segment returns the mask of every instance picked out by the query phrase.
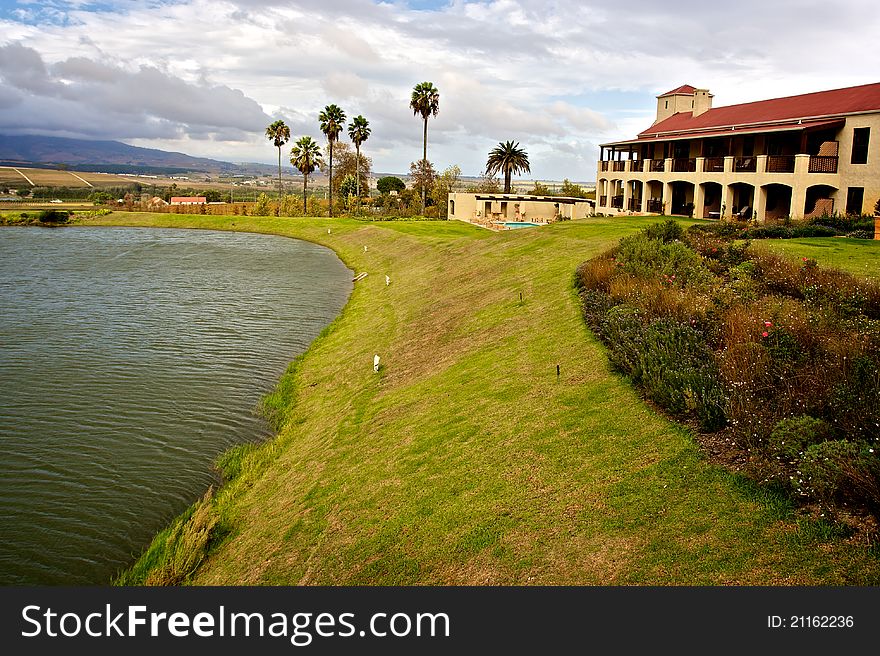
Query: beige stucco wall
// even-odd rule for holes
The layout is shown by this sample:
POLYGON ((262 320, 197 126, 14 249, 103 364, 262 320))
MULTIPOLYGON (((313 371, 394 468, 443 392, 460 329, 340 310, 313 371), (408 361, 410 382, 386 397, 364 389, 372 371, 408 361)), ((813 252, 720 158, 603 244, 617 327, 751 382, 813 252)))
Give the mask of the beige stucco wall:
MULTIPOLYGON (((485 224, 495 221, 549 222, 556 218, 556 208, 554 199, 540 200, 536 197, 530 200, 519 200, 523 195, 510 195, 506 198, 499 194, 495 200, 477 200, 477 194, 469 193, 449 193, 448 198, 448 218, 475 223, 485 224), (517 204, 519 208, 519 216, 517 216, 517 204)), ((559 203, 559 216, 564 219, 584 218, 592 212, 592 204, 585 201, 571 204, 559 203)))

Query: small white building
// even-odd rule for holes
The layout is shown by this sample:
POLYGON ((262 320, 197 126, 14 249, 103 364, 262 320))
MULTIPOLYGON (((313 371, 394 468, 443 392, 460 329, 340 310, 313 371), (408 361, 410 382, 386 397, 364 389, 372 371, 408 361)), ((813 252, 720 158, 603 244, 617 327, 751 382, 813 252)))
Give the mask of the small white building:
POLYGON ((464 221, 499 230, 511 228, 525 223, 544 224, 560 220, 567 220, 586 217, 593 212, 594 201, 586 199, 562 196, 539 196, 516 194, 486 193, 449 193, 448 198, 448 218, 464 221))

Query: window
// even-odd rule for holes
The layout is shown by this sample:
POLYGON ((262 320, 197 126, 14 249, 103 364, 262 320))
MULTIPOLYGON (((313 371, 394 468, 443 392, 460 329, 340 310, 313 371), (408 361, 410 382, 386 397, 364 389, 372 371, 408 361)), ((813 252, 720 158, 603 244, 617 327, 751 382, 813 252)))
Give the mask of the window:
POLYGON ((852 164, 867 164, 870 130, 869 126, 862 128, 855 128, 853 132, 853 142, 851 160, 852 164))
POLYGON ((847 192, 846 215, 856 215, 861 214, 864 194, 864 188, 860 187, 850 187, 847 192))
POLYGON ((669 100, 665 101, 665 109, 668 109, 668 101, 669 100))

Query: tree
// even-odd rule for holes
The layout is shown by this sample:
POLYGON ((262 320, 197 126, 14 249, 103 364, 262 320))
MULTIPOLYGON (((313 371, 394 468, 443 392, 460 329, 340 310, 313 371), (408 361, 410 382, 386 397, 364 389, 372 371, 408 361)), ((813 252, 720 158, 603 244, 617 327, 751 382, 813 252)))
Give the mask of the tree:
POLYGON ((461 174, 461 169, 457 165, 453 165, 444 170, 442 174, 436 178, 431 194, 433 199, 439 210, 439 214, 440 218, 447 218, 448 208, 448 194, 454 191, 459 182, 461 174))
POLYGON ((564 179, 559 193, 563 196, 579 198, 587 198, 587 193, 580 185, 572 183, 567 178, 564 179))
POLYGON ((291 150, 290 157, 290 162, 303 176, 303 203, 304 211, 307 207, 307 188, 308 176, 324 164, 320 146, 309 136, 302 136, 295 144, 291 150))
POLYGON ((393 191, 402 192, 406 187, 405 182, 399 178, 394 176, 386 176, 381 178, 377 182, 377 189, 382 194, 388 194, 393 191))
MULTIPOLYGON (((436 116, 439 111, 439 92, 431 82, 423 82, 416 85, 412 92, 410 106, 413 109, 414 115, 419 115, 423 118, 424 124, 423 149, 423 156, 422 161, 427 162, 427 134, 428 120, 430 116, 436 116)), ((422 214, 425 209, 427 187, 422 187, 422 214)))
POLYGON ((339 136, 345 124, 346 116, 342 109, 334 104, 329 104, 319 115, 320 129, 327 137, 329 144, 329 180, 330 184, 329 193, 329 216, 333 217, 333 147, 339 136))
POLYGON ((528 154, 523 149, 519 148, 519 142, 508 141, 498 144, 489 154, 486 170, 487 174, 493 175, 501 171, 504 175, 504 193, 509 195, 511 187, 511 177, 513 173, 530 172, 528 154))
POLYGON ((342 199, 344 206, 351 210, 351 201, 352 197, 357 197, 358 189, 358 183, 357 179, 354 175, 348 174, 342 178, 339 188, 339 194, 342 199))
POLYGON ((547 196, 551 195, 551 190, 548 186, 543 184, 536 180, 533 188, 530 192, 529 191, 530 195, 543 196, 547 196))
POLYGON ((479 193, 499 193, 501 190, 501 186, 496 175, 483 172, 478 183, 470 187, 468 191, 479 193))
MULTIPOLYGON (((357 115, 352 121, 348 129, 348 134, 356 149, 356 165, 360 160, 360 147, 369 137, 371 133, 368 121, 361 115, 357 115)), ((356 172, 355 179, 357 184, 356 191, 357 198, 360 199, 360 172, 358 168, 356 172)))
POLYGON ((282 180, 281 157, 281 147, 289 141, 290 137, 290 131, 288 126, 281 120, 276 120, 266 128, 266 137, 275 144, 278 150, 278 163, 279 195, 282 195, 282 180))
POLYGON ((253 210, 253 216, 269 216, 271 213, 271 207, 269 199, 265 193, 261 193, 257 200, 253 210))
POLYGON ((332 187, 334 195, 338 192, 342 180, 349 175, 356 178, 359 182, 359 188, 362 194, 369 189, 369 177, 372 166, 372 159, 362 154, 358 156, 347 143, 338 142, 334 148, 334 174, 332 187))
POLYGON ((412 183, 412 188, 419 194, 422 199, 422 214, 424 214, 425 200, 427 197, 427 191, 433 187, 437 174, 431 163, 425 159, 418 162, 412 162, 410 166, 410 176, 412 183))

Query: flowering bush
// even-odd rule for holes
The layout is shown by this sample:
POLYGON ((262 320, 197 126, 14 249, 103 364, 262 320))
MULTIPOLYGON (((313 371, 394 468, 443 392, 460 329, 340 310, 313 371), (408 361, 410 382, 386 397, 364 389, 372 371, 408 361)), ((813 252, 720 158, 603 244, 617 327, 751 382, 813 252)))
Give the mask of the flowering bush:
POLYGON ((844 503, 880 517, 880 469, 875 451, 880 448, 880 286, 822 266, 810 259, 795 260, 730 240, 723 231, 692 227, 687 233, 666 221, 623 240, 613 250, 580 265, 574 278, 582 299, 585 320, 607 346, 612 363, 644 391, 645 395, 675 417, 696 419, 703 431, 727 430, 737 448, 752 454, 751 470, 759 479, 783 481, 798 498, 809 498, 827 505, 844 503))

